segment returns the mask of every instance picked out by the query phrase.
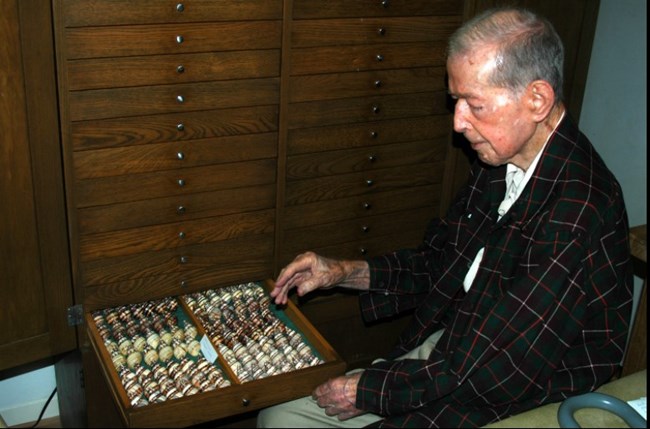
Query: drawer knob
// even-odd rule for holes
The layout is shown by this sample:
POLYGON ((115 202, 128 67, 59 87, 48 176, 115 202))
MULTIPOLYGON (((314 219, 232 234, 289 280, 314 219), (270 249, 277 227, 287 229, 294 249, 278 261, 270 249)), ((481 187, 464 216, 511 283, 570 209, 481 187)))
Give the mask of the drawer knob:
POLYGON ((183 231, 180 231, 178 235, 180 239, 185 239, 186 235, 187 234, 183 231))
POLYGON ((369 187, 373 185, 374 183, 375 182, 371 179, 367 179, 366 181, 366 185, 369 187))
POLYGON ((373 105, 372 108, 372 112, 376 114, 379 114, 381 110, 381 109, 379 105, 373 105))
POLYGON ((370 210, 372 206, 371 205, 370 203, 366 202, 363 203, 363 208, 367 210, 370 210))
POLYGON ((177 184, 181 187, 185 186, 186 183, 184 179, 178 179, 177 184))
POLYGON ((176 37, 176 41, 179 45, 180 44, 184 42, 184 37, 181 35, 177 35, 176 37))
POLYGON ((370 134, 371 138, 376 139, 378 137, 378 133, 375 131, 371 131, 370 134))
POLYGON ((369 232, 369 227, 366 225, 364 225, 360 228, 363 230, 361 231, 365 233, 369 232))
POLYGON ((188 284, 186 280, 181 280, 180 282, 180 286, 183 288, 187 287, 188 284))
POLYGON ((384 56, 380 54, 377 54, 376 56, 376 60, 380 62, 382 62, 384 60, 384 56))
POLYGON ((183 12, 185 8, 185 7, 183 3, 178 3, 176 6, 176 10, 179 12, 183 12))
POLYGON ((183 131, 185 129, 185 125, 182 123, 178 123, 176 127, 178 131, 183 131))
POLYGON ((176 99, 178 102, 179 103, 184 103, 185 101, 185 97, 181 95, 178 95, 176 98, 176 99))
POLYGON ((250 405, 250 400, 246 398, 243 398, 242 400, 242 404, 245 408, 246 407, 250 405))
POLYGON ((177 207, 177 213, 180 214, 184 214, 186 211, 186 207, 181 205, 177 207))
POLYGON ((377 31, 378 35, 383 36, 386 34, 386 29, 382 27, 379 27, 377 31))
POLYGON ((382 0, 381 3, 381 5, 385 8, 389 7, 390 3, 390 1, 388 0, 382 0))
POLYGON ((359 249, 361 254, 364 255, 366 255, 368 252, 366 248, 361 248, 359 249))
POLYGON ((368 158, 369 162, 374 163, 377 159, 378 158, 374 155, 369 155, 368 158))
POLYGON ((380 88, 382 86, 382 82, 381 80, 377 80, 374 82, 374 86, 378 88, 380 88))
POLYGON ((181 264, 186 264, 188 261, 188 257, 186 256, 181 256, 179 260, 181 264))
POLYGON ((178 152, 177 155, 177 159, 182 160, 186 157, 185 156, 183 152, 178 152))
POLYGON ((177 73, 182 74, 180 73, 184 73, 185 69, 183 65, 178 65, 176 69, 177 73))

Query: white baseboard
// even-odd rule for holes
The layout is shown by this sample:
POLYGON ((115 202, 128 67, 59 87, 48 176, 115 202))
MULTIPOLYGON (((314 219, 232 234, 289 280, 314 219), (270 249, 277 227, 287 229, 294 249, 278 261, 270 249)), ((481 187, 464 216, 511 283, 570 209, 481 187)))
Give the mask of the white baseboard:
MULTIPOLYGON (((0 414, 2 419, 8 427, 14 426, 26 423, 35 422, 41 412, 47 401, 47 397, 45 399, 17 405, 11 408, 0 410, 0 414)), ((42 417, 44 419, 55 417, 59 416, 58 395, 55 395, 50 402, 42 417)))

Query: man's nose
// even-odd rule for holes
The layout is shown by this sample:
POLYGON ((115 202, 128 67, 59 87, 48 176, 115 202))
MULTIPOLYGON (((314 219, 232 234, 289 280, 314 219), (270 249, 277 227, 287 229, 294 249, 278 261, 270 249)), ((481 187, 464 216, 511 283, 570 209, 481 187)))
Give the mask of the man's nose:
POLYGON ((454 111, 454 115, 453 119, 454 131, 459 133, 463 133, 467 130, 468 124, 466 117, 468 110, 468 105, 464 100, 460 99, 456 101, 454 111))

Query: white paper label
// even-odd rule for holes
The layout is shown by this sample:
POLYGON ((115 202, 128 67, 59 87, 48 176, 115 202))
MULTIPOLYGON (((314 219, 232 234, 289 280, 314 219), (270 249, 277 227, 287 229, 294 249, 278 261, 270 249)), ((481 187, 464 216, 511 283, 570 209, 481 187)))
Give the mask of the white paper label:
POLYGON ((218 356, 217 352, 212 345, 206 334, 200 340, 201 347, 201 351, 206 360, 213 364, 217 360, 218 356))

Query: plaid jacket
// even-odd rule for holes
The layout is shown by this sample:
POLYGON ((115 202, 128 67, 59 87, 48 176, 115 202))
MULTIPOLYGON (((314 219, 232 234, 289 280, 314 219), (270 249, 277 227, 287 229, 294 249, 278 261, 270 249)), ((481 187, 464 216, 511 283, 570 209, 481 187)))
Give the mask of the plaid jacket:
POLYGON ((402 334, 398 345, 387 361, 372 364, 363 374, 358 385, 357 407, 387 417, 377 424, 382 427, 435 427, 480 426, 540 405, 594 389, 611 378, 622 360, 631 313, 633 277, 629 251, 627 216, 620 186, 585 136, 567 115, 551 138, 530 181, 508 213, 498 222, 497 209, 505 194, 505 166, 494 168, 475 163, 467 185, 460 193, 444 218, 431 221, 420 247, 370 259, 371 290, 361 295, 360 302, 365 320, 372 321, 415 308, 412 322, 402 334), (430 334, 444 327, 446 331, 427 360, 391 360, 420 344, 430 334), (486 250, 471 289, 466 293, 461 284, 478 250, 484 246, 486 250))

